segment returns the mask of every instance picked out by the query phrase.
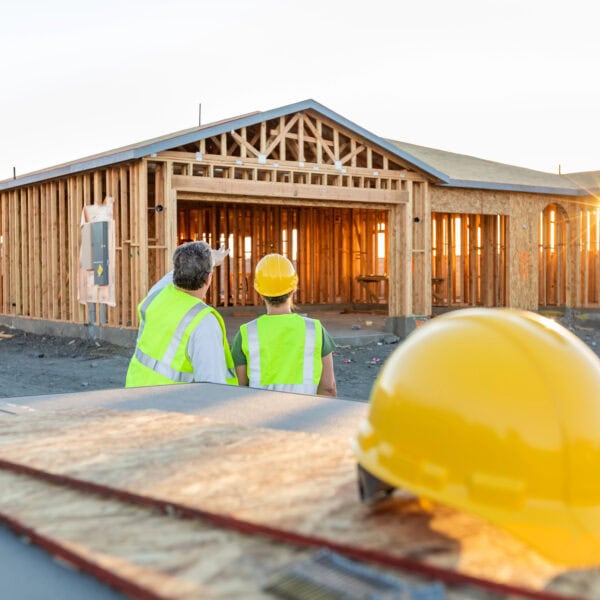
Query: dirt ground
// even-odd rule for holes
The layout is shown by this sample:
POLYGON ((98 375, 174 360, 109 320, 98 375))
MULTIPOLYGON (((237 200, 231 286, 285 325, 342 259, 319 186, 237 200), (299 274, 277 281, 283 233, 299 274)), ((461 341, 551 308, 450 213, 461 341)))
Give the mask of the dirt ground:
MULTIPOLYGON (((74 392, 123 387, 131 349, 96 341, 37 335, 10 328, 0 323, 0 398, 74 392)), ((377 343, 363 346, 339 346, 334 353, 334 363, 339 397, 367 401, 378 371, 391 353, 397 348, 398 344, 377 343)), ((561 320, 559 321, 584 341, 600 356, 600 320, 592 323, 561 320)))

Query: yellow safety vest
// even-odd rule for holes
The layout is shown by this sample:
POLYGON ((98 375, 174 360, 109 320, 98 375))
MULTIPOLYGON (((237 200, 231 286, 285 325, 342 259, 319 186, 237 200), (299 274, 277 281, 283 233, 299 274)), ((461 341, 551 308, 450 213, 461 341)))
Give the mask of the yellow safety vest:
POLYGON ((222 318, 216 310, 190 295, 177 289, 172 284, 145 298, 139 306, 140 327, 135 351, 129 366, 126 378, 126 387, 137 387, 194 382, 193 366, 187 354, 187 346, 191 333, 202 319, 209 314, 213 314, 219 323, 223 334, 223 344, 226 364, 230 375, 226 380, 228 384, 237 385, 233 361, 226 335, 225 326, 222 318), (160 320, 160 327, 153 326, 160 320))
POLYGON ((247 360, 247 371, 250 387, 311 394, 316 394, 322 371, 322 347, 323 335, 320 321, 304 317, 294 313, 281 315, 264 315, 240 327, 242 350, 247 360))

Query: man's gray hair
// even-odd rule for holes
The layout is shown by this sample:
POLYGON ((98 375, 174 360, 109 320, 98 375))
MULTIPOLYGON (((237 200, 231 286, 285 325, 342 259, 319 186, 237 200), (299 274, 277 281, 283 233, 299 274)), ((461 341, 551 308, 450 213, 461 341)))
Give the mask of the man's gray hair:
POLYGON ((210 246, 206 243, 202 241, 194 241, 182 245, 176 248, 173 257, 174 270, 173 273, 173 283, 178 287, 187 290, 196 290, 202 287, 206 282, 213 268, 213 259, 210 246))

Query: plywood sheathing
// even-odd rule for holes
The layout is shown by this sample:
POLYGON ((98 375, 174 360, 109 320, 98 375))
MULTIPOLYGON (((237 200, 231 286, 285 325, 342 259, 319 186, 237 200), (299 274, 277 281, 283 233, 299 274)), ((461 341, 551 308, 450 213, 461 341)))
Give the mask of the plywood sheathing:
MULTIPOLYGON (((346 439, 333 436, 256 429, 211 421, 197 416, 152 412, 125 413, 102 410, 54 413, 11 418, 9 427, 3 426, 0 441, 0 456, 5 460, 142 495, 304 534, 416 559, 476 576, 535 589, 553 588, 551 581, 572 575, 565 568, 551 564, 516 539, 472 516, 440 505, 420 503, 406 494, 373 508, 359 504, 357 497, 355 463, 346 439)), ((599 570, 588 570, 584 590, 576 590, 582 598, 600 598, 599 570)), ((95 528, 96 543, 103 544, 102 535, 109 536, 111 544, 122 543, 113 553, 127 552, 128 539, 118 540, 108 529, 104 534, 95 528)), ((17 489, 0 485, 0 506, 10 501, 17 489)), ((22 515, 27 513, 26 496, 9 509, 22 515)), ((173 573, 186 568, 186 564, 170 566, 173 573)), ((58 525, 56 516, 50 516, 50 524, 58 525)), ((133 561, 131 554, 120 559, 133 561)))
POLYGON ((183 600, 221 598, 272 598, 261 590, 273 572, 295 561, 309 558, 310 551, 276 543, 261 537, 244 536, 235 532, 213 527, 201 521, 193 522, 174 519, 157 511, 101 497, 8 472, 0 472, 0 515, 17 521, 72 552, 77 559, 88 561, 138 588, 164 598, 183 600))
MULTIPOLYGON (((491 291, 488 284, 484 286, 487 290, 483 305, 510 306, 534 310, 547 303, 562 306, 600 308, 595 284, 591 287, 587 273, 597 273, 600 266, 600 245, 597 237, 592 238, 593 224, 598 222, 600 211, 595 200, 514 192, 453 189, 431 186, 432 213, 450 215, 480 215, 486 218, 494 216, 504 218, 499 229, 494 229, 489 220, 485 221, 487 234, 484 238, 484 246, 499 244, 505 248, 505 264, 488 265, 483 275, 498 282, 491 291), (544 222, 543 211, 551 205, 560 216, 553 228, 552 239, 559 244, 550 252, 549 246, 550 232, 549 217, 544 222), (499 278, 498 269, 505 269, 506 292, 499 278), (558 260, 560 264, 559 270, 552 265, 558 260), (504 304, 501 297, 505 292, 506 296, 504 304)), ((444 297, 444 305, 461 305, 447 289, 441 290, 433 285, 434 303, 436 295, 444 297)), ((442 267, 433 256, 434 280, 442 267)), ((442 234, 441 229, 437 234, 438 240, 442 234)), ((458 272, 454 269, 454 278, 458 272)))

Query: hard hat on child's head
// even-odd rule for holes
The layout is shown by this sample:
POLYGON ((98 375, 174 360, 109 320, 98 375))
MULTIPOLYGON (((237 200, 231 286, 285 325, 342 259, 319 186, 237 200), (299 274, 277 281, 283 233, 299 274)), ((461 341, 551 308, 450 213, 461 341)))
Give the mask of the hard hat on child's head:
POLYGON ((368 418, 361 425, 354 447, 364 477, 362 485, 386 492, 393 485, 476 514, 514 533, 548 558, 568 565, 600 565, 600 487, 597 476, 600 460, 600 360, 579 338, 552 320, 530 312, 507 309, 463 309, 437 317, 412 333, 385 363, 372 389, 368 418))
POLYGON ((263 296, 270 297, 277 297, 282 296, 296 289, 298 281, 297 275, 293 265, 287 258, 279 254, 268 254, 261 259, 256 266, 255 275, 254 286, 257 292, 263 296))

